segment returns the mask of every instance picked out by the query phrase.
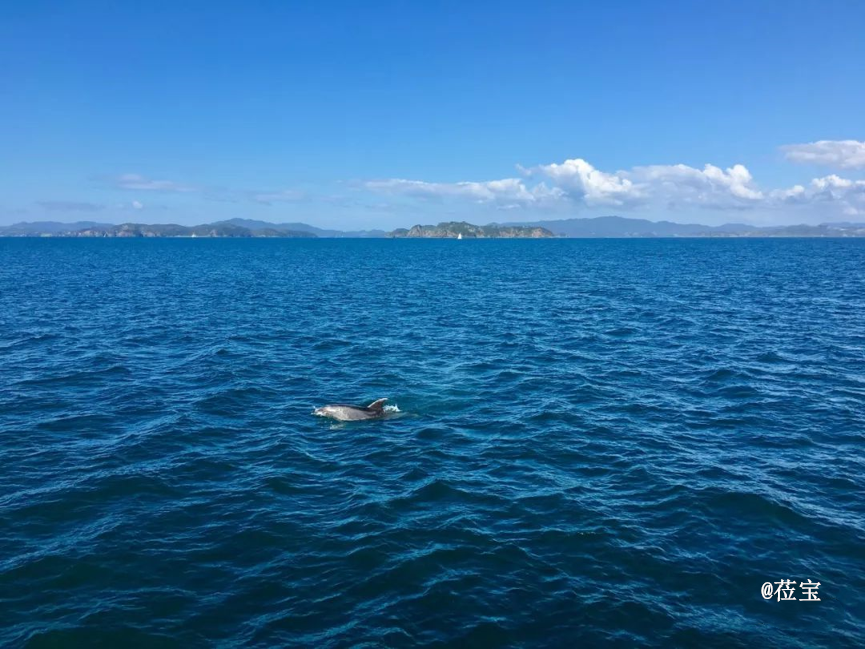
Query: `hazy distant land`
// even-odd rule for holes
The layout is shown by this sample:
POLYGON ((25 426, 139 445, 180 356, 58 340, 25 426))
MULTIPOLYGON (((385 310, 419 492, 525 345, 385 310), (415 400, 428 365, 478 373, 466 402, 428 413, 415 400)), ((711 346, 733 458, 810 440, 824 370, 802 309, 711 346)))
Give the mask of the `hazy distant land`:
POLYGON ((865 237, 865 223, 828 223, 817 225, 754 226, 743 224, 726 224, 718 226, 686 224, 611 216, 591 218, 577 218, 517 223, 476 225, 465 222, 444 222, 437 225, 415 225, 409 229, 401 228, 388 232, 381 230, 344 231, 323 229, 303 223, 274 223, 239 218, 193 226, 126 223, 119 225, 86 221, 69 223, 46 221, 0 226, 0 237, 165 238, 185 237, 194 238, 433 238, 485 238, 660 238, 667 237, 690 238, 819 237, 865 237))
POLYGON ((416 225, 409 229, 396 229, 387 236, 394 238, 457 238, 461 236, 465 238, 549 238, 558 236, 547 228, 529 225, 492 224, 484 226, 473 225, 465 222, 444 222, 436 226, 428 225, 416 225))
POLYGON ((293 238, 384 237, 388 233, 378 230, 346 232, 322 229, 302 223, 273 223, 238 218, 229 220, 193 226, 185 226, 173 224, 149 224, 127 223, 116 225, 108 223, 88 222, 63 223, 51 222, 18 223, 10 226, 0 226, 0 236, 11 237, 75 237, 98 238, 237 238, 270 237, 293 238))

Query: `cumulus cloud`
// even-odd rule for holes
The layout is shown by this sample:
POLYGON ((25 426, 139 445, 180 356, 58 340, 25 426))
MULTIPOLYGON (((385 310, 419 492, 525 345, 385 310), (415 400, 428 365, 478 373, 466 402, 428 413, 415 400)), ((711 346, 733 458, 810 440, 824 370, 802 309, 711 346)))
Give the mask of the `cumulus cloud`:
POLYGON ((488 181, 471 181, 444 183, 402 179, 375 180, 364 183, 365 188, 376 193, 435 200, 465 200, 470 202, 491 204, 500 209, 531 208, 556 206, 575 208, 611 207, 626 210, 653 209, 671 210, 696 208, 721 211, 732 210, 764 210, 819 205, 822 214, 829 208, 848 215, 865 215, 865 181, 851 180, 834 175, 814 179, 809 184, 770 190, 760 188, 747 168, 739 163, 724 169, 707 163, 701 169, 682 164, 637 166, 628 170, 602 171, 580 157, 561 162, 520 169, 525 177, 488 181))
POLYGON ((797 184, 789 188, 773 190, 767 193, 765 204, 769 208, 790 207, 810 207, 819 209, 823 214, 825 210, 835 210, 846 216, 865 216, 865 181, 846 179, 833 174, 828 176, 813 179, 806 185, 797 184))
POLYGON ((632 207, 652 203, 661 203, 669 206, 682 205, 692 205, 706 207, 729 207, 746 206, 763 198, 762 193, 755 187, 750 172, 742 165, 735 165, 725 170, 709 164, 700 169, 681 164, 673 165, 656 165, 636 167, 628 171, 605 172, 597 169, 584 159, 576 158, 557 164, 542 165, 527 171, 548 176, 554 184, 562 188, 573 198, 580 200, 589 206, 603 205, 632 207))
POLYGON ((787 145, 781 148, 788 160, 798 163, 831 166, 841 168, 858 168, 865 167, 865 142, 854 140, 822 140, 817 142, 787 145))
MULTIPOLYGON (((584 200, 589 205, 611 205, 620 206, 639 201, 643 194, 643 188, 638 186, 622 172, 608 173, 600 171, 583 159, 577 158, 567 160, 560 164, 554 163, 537 167, 537 171, 549 177, 554 184, 584 200)), ((531 173, 536 170, 527 170, 531 173)))
POLYGON ((707 163, 702 170, 682 164, 637 167, 630 173, 636 182, 646 188, 645 193, 647 198, 662 201, 673 206, 681 204, 713 208, 738 208, 749 207, 763 200, 763 194, 755 185, 751 174, 745 166, 737 164, 725 170, 707 163))
POLYGON ((813 179, 809 190, 804 191, 804 197, 816 203, 829 203, 839 205, 846 216, 865 216, 865 180, 853 180, 842 178, 834 174, 825 177, 813 179))
POLYGON ((393 179, 369 181, 363 184, 367 189, 380 193, 430 199, 460 198, 479 203, 490 203, 505 208, 519 205, 536 204, 560 199, 564 194, 563 190, 547 187, 543 182, 528 188, 521 179, 509 178, 505 179, 480 182, 435 183, 416 180, 393 179))
POLYGON ((581 204, 589 207, 602 206, 633 208, 655 204, 666 206, 686 205, 717 208, 732 207, 747 207, 762 200, 764 195, 754 184, 750 172, 740 164, 724 170, 711 165, 698 169, 683 165, 659 165, 636 167, 628 171, 605 172, 596 168, 584 159, 576 158, 562 162, 521 169, 527 178, 544 177, 551 185, 543 181, 530 184, 525 180, 513 178, 480 182, 435 183, 417 180, 391 179, 365 182, 366 188, 379 193, 424 198, 461 198, 480 203, 493 203, 503 207, 514 206, 546 206, 560 204, 581 204))
POLYGON ((145 191, 164 192, 172 193, 173 192, 183 193, 194 192, 198 190, 196 187, 169 180, 164 180, 152 179, 139 174, 129 173, 118 176, 112 180, 112 185, 119 189, 145 191))

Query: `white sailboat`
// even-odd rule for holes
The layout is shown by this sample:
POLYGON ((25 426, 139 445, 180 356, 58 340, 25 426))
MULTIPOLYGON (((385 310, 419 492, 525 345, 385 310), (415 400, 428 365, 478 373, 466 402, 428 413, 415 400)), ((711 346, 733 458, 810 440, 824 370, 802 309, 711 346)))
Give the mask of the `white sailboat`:
POLYGON ((463 238, 462 233, 458 233, 458 237, 456 238, 461 239, 463 238))

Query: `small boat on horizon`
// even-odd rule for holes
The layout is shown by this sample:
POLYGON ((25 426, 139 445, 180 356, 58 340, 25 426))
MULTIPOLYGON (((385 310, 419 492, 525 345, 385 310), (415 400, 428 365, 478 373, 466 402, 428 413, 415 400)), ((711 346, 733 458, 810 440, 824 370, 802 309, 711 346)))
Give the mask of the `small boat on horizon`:
POLYGON ((458 238, 457 236, 458 240, 459 240, 463 238, 462 233, 458 233, 458 238))

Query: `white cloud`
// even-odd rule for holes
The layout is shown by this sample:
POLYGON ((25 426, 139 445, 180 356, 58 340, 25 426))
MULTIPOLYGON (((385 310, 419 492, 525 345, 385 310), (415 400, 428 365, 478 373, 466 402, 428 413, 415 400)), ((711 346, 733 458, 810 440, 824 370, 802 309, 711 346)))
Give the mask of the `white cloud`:
POLYGON ((707 163, 702 169, 682 164, 637 166, 629 170, 602 171, 580 157, 562 162, 521 169, 525 179, 512 178, 494 181, 441 183, 401 179, 376 180, 363 183, 366 188, 377 193, 425 199, 458 200, 491 204, 500 209, 553 207, 588 208, 610 207, 623 211, 643 210, 654 211, 701 209, 716 211, 749 210, 764 214, 812 207, 812 217, 830 219, 838 215, 865 215, 865 181, 848 179, 833 175, 814 179, 808 184, 779 189, 761 189, 745 165, 737 164, 725 169, 707 163))
POLYGON ((603 172, 583 159, 577 158, 522 170, 527 177, 545 176, 553 186, 541 182, 531 185, 521 179, 514 178, 481 182, 434 183, 417 180, 393 179, 365 182, 366 188, 379 193, 424 198, 465 199, 480 203, 493 203, 503 207, 532 207, 559 204, 578 204, 590 207, 603 206, 635 208, 651 205, 670 207, 685 205, 715 208, 747 207, 762 200, 764 195, 755 187, 750 173, 743 165, 736 165, 726 170, 710 165, 701 170, 683 165, 658 165, 637 167, 629 171, 603 172))
POLYGON ((167 192, 177 192, 184 193, 197 191, 198 188, 169 180, 158 180, 148 178, 139 174, 134 174, 130 173, 121 175, 113 179, 113 185, 119 189, 146 191, 167 192))
POLYGON ((581 198, 589 205, 611 205, 620 206, 638 201, 642 198, 643 189, 628 178, 626 172, 607 173, 600 171, 581 158, 567 160, 559 165, 555 163, 538 167, 538 171, 546 175, 557 185, 581 198))
POLYGON ((781 148, 788 160, 798 163, 832 166, 840 168, 854 168, 865 167, 865 142, 854 140, 822 140, 813 143, 785 145, 781 148))
POLYGON ((834 175, 813 179, 811 185, 810 196, 813 202, 836 204, 841 207, 843 214, 847 216, 865 216, 865 180, 850 180, 834 175))
POLYGON ((366 188, 378 193, 430 199, 460 198, 479 203, 492 203, 504 208, 521 205, 525 205, 557 200, 563 196, 564 192, 557 188, 549 188, 543 182, 528 188, 521 179, 511 178, 481 182, 434 183, 415 180, 397 179, 377 180, 364 183, 366 188))
POLYGON ((636 167, 629 171, 602 172, 583 159, 569 159, 560 164, 542 165, 530 171, 546 175, 558 186, 564 188, 572 197, 590 206, 603 205, 631 207, 656 203, 669 206, 686 205, 723 208, 747 206, 763 198, 762 193, 754 186, 751 174, 743 165, 735 165, 725 170, 708 164, 701 170, 681 164, 673 165, 656 165, 636 167))
POLYGON ((807 202, 808 198, 807 190, 801 185, 796 185, 787 189, 772 190, 769 195, 771 199, 784 203, 793 204, 807 202))
POLYGON ((769 195, 769 206, 774 207, 797 206, 811 207, 820 210, 822 214, 827 209, 834 209, 846 216, 865 216, 865 181, 846 179, 833 174, 828 176, 812 179, 808 186, 796 185, 788 189, 773 190, 769 195))
POLYGON ((156 209, 167 209, 163 206, 150 204, 146 205, 140 201, 136 200, 133 200, 129 202, 119 202, 111 204, 109 207, 114 210, 127 211, 140 211, 146 209, 149 211, 156 209))
POLYGON ((812 186, 819 191, 826 191, 831 192, 834 190, 839 190, 846 191, 859 185, 865 185, 864 181, 854 181, 837 176, 833 174, 825 177, 813 179, 812 186))
POLYGON ((725 170, 707 163, 702 170, 681 164, 637 167, 630 173, 645 189, 645 194, 648 200, 662 201, 669 205, 689 205, 712 208, 733 208, 750 207, 764 198, 762 192, 755 186, 751 175, 747 168, 739 163, 725 170))

